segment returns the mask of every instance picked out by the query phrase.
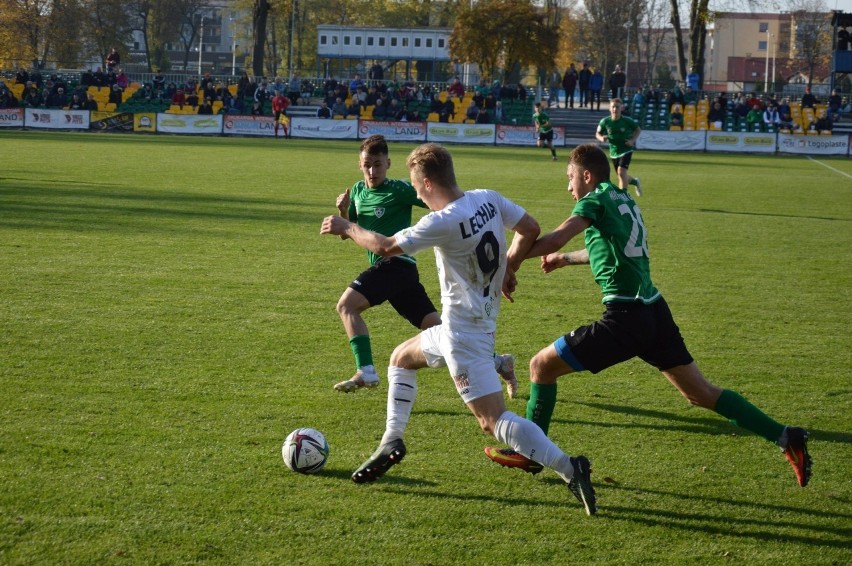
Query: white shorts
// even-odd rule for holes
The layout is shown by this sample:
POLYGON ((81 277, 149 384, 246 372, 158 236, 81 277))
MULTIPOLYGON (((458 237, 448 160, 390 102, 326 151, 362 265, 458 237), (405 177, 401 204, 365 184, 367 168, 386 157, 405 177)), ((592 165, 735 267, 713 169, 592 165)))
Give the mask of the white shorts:
POLYGON ((421 347, 429 367, 438 367, 447 366, 460 396, 465 403, 493 393, 502 391, 502 385, 494 365, 495 334, 491 333, 474 333, 454 332, 445 329, 444 325, 437 325, 421 332, 421 347))

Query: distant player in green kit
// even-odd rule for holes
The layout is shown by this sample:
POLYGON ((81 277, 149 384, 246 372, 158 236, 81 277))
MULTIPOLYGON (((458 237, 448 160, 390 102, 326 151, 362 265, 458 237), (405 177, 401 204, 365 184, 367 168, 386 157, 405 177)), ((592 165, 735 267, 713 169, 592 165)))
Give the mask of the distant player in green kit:
MULTIPOLYGON (((415 259, 405 254, 386 259, 368 251, 371 267, 359 275, 344 292, 337 304, 337 311, 343 323, 356 364, 356 373, 349 379, 336 384, 333 389, 347 393, 365 387, 376 387, 379 383, 379 377, 373 362, 370 336, 361 312, 387 301, 402 316, 418 329, 424 330, 441 323, 441 318, 420 281, 415 259)), ((359 166, 363 174, 363 180, 357 182, 337 198, 336 205, 340 215, 366 229, 390 236, 411 225, 413 206, 426 208, 409 181, 388 179, 387 172, 391 164, 387 142, 382 135, 373 135, 362 142, 360 147, 359 166)), ((495 356, 495 368, 507 384, 508 396, 514 399, 518 386, 514 370, 514 357, 509 354, 495 356)))
MULTIPOLYGON (((570 216, 551 233, 540 236, 526 254, 526 258, 542 256, 541 265, 545 274, 572 264, 591 264, 591 271, 603 294, 604 314, 600 320, 573 330, 538 352, 530 362, 531 387, 526 416, 547 433, 556 401, 557 377, 575 372, 589 371, 594 374, 636 356, 656 368, 691 404, 711 410, 780 447, 794 471, 799 485, 805 487, 811 477, 811 459, 807 450, 808 432, 801 428, 786 426, 775 421, 734 391, 723 389, 708 381, 695 363, 686 346, 665 300, 652 282, 646 226, 638 206, 629 193, 610 182, 610 167, 605 153, 594 144, 585 144, 573 149, 568 166, 569 190, 576 203, 570 216), (585 249, 566 253, 559 251, 571 238, 585 231, 585 249)), ((488 447, 485 453, 497 463, 535 473, 541 470, 541 465, 528 455, 511 450, 488 447)), ((524 259, 510 256, 509 265, 516 270, 524 259)))
POLYGON ((622 115, 623 101, 618 98, 613 98, 610 102, 610 116, 602 119, 598 126, 596 137, 600 142, 609 143, 609 150, 613 165, 619 180, 619 187, 625 190, 628 185, 634 185, 637 196, 641 197, 643 193, 639 178, 629 176, 628 171, 636 141, 641 133, 641 129, 636 121, 629 117, 622 115))
POLYGON ((551 153, 553 162, 557 160, 556 153, 553 144, 553 138, 554 134, 549 115, 543 111, 541 103, 538 102, 534 104, 535 112, 533 115, 533 119, 536 133, 538 138, 537 143, 537 147, 541 147, 545 142, 551 153))

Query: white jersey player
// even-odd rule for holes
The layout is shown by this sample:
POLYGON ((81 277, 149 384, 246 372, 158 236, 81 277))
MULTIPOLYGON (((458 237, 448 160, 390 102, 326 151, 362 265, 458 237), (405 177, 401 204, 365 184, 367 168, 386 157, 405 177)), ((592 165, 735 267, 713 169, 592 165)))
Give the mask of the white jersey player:
POLYGON ((533 423, 507 410, 493 360, 497 316, 499 312, 501 293, 511 300, 516 280, 514 274, 518 266, 508 265, 505 229, 514 231, 512 257, 524 257, 540 233, 539 224, 519 206, 492 190, 462 191, 457 184, 451 154, 439 144, 425 144, 412 151, 407 160, 411 181, 419 197, 432 211, 413 226, 388 237, 362 228, 338 216, 324 218, 320 233, 346 236, 360 246, 385 257, 406 253, 413 254, 430 247, 435 249, 442 296, 442 324, 428 329, 397 346, 390 359, 386 429, 378 449, 352 475, 356 483, 375 481, 407 454, 403 436, 410 417, 417 388, 416 371, 427 366, 437 367, 446 363, 460 396, 477 419, 483 431, 508 444, 520 453, 557 471, 590 515, 596 511, 595 493, 590 481, 589 460, 583 456, 570 457, 561 450, 533 423))

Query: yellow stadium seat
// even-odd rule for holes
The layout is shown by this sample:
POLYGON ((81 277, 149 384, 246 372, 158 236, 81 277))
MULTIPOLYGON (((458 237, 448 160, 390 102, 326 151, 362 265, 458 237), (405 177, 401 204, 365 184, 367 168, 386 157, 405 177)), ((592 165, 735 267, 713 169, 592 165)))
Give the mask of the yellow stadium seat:
POLYGON ((115 103, 106 103, 104 106, 104 110, 110 112, 115 111, 115 110, 117 106, 115 103))
POLYGON ((427 121, 432 122, 438 122, 439 120, 439 114, 435 112, 432 112, 428 114, 427 121))

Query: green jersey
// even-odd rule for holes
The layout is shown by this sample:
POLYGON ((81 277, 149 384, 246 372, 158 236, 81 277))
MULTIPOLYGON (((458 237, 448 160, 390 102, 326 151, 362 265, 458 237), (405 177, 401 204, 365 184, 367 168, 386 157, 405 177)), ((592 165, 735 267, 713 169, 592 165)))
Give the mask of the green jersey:
POLYGON ((622 116, 617 120, 613 120, 611 116, 603 118, 599 123, 598 128, 598 133, 604 133, 608 138, 610 157, 614 159, 622 156, 633 151, 636 148, 626 145, 626 142, 632 138, 639 126, 637 122, 631 118, 626 116, 622 116))
POLYGON ((552 126, 550 122, 550 118, 548 114, 543 111, 539 111, 533 115, 534 121, 538 127, 538 132, 546 134, 552 130, 552 126))
POLYGON ((646 229, 638 206, 628 192, 606 180, 577 202, 571 214, 587 218, 592 224, 585 230, 585 242, 594 278, 603 291, 602 303, 641 301, 648 305, 660 298, 660 294, 651 281, 649 256, 646 229))
MULTIPOLYGON (((350 192, 349 220, 364 228, 386 236, 393 236, 396 232, 411 226, 412 212, 412 206, 427 207, 417 196, 416 191, 410 183, 402 180, 386 179, 380 186, 374 189, 369 189, 363 180, 354 184, 350 192)), ((368 256, 371 264, 378 262, 382 257, 368 251, 368 256)), ((403 255, 399 257, 414 263, 414 257, 403 255)))

